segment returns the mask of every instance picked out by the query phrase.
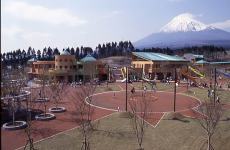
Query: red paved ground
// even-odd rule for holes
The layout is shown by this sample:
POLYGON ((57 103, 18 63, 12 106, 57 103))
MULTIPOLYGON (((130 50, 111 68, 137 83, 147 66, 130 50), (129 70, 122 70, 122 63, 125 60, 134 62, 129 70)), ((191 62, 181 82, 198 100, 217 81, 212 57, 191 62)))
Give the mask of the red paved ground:
MULTIPOLYGON (((147 112, 162 112, 160 113, 168 112, 172 112, 174 109, 174 96, 172 92, 157 92, 155 93, 151 91, 150 92, 148 91, 146 95, 146 99, 148 100, 148 107, 149 111, 147 112)), ((118 92, 109 92, 97 94, 93 96, 93 100, 92 103, 93 105, 107 109, 112 109, 116 111, 118 108, 118 106, 121 111, 125 111, 126 101, 125 95, 125 91, 122 91, 118 92)), ((181 94, 177 94, 176 99, 176 111, 184 111, 195 107, 199 105, 200 103, 199 101, 194 98, 186 96, 181 94)), ((136 91, 136 95, 139 97, 135 97, 135 101, 141 100, 143 91, 136 91)), ((133 101, 134 100, 130 98, 131 95, 129 91, 128 94, 128 110, 130 110, 129 103, 133 101)))
MULTIPOLYGON (((73 94, 76 89, 68 87, 68 94, 66 94, 64 99, 59 106, 64 106, 67 108, 67 112, 58 114, 55 114, 57 118, 55 120, 43 122, 41 121, 33 121, 33 128, 35 129, 33 133, 34 140, 37 141, 41 139, 58 133, 72 128, 78 126, 78 124, 75 120, 75 109, 76 95, 73 94)), ((149 102, 149 113, 146 121, 155 127, 166 112, 173 112, 173 89, 170 90, 170 92, 158 92, 154 93, 153 91, 147 92, 146 97, 149 102)), ((95 112, 93 118, 94 120, 102 117, 112 113, 112 112, 117 111, 118 106, 121 111, 125 111, 125 91, 120 92, 111 92, 100 94, 93 96, 93 105, 103 107, 103 109, 95 108, 95 112), (112 110, 108 110, 106 109, 114 109, 112 110)), ((5 131, 1 129, 1 148, 4 150, 9 150, 14 149, 20 147, 24 145, 26 141, 26 136, 24 130, 10 131, 5 131)), ((194 98, 180 94, 177 94, 176 109, 175 110, 186 116, 197 117, 201 114, 191 109, 201 104, 200 102, 194 98)), ((140 101, 141 99, 142 91, 136 91, 137 98, 131 100, 140 101)), ((181 92, 186 90, 186 87, 178 87, 176 92, 181 92)), ((125 89, 125 83, 117 83, 121 86, 121 91, 125 89)), ((128 101, 130 98, 130 91, 131 87, 129 84, 128 90, 128 101)), ((47 107, 54 106, 50 101, 47 107)), ((230 105, 224 105, 226 109, 230 108, 230 105)), ((131 110, 130 109, 129 104, 127 109, 131 110)))
MULTIPOLYGON (((146 94, 146 98, 148 102, 148 115, 146 119, 146 121, 154 127, 156 127, 156 126, 165 113, 174 111, 174 94, 171 92, 158 92, 154 93, 153 91, 148 91, 146 94)), ((100 108, 105 109, 116 111, 118 111, 118 107, 119 107, 119 111, 125 111, 126 101, 126 96, 125 91, 120 91, 116 92, 110 92, 100 93, 93 96, 93 99, 91 104, 95 106, 100 108)), ((196 108, 200 105, 200 101, 194 98, 180 94, 176 94, 176 111, 181 113, 187 116, 195 117, 201 114, 197 113, 193 111, 192 112, 192 108, 196 108)), ((131 110, 129 104, 131 104, 135 102, 141 101, 143 97, 142 98, 143 91, 136 91, 135 94, 134 98, 131 97, 131 92, 128 92, 128 103, 127 101, 128 107, 127 105, 128 110, 131 110)), ((137 112, 138 110, 141 112, 141 108, 137 108, 137 112)), ((184 91, 184 88, 180 89, 184 91)))
MULTIPOLYGON (((55 120, 47 121, 32 121, 33 125, 34 131, 33 133, 34 141, 37 141, 43 138, 45 138, 58 133, 72 128, 78 126, 78 124, 75 120, 75 116, 74 114, 76 109, 74 104, 74 100, 72 96, 71 97, 71 92, 73 92, 73 88, 69 88, 68 94, 66 95, 64 99, 59 106, 63 106, 67 108, 67 111, 63 113, 56 113, 56 118, 55 120)), ((26 135, 24 131, 25 130, 7 131, 6 131, 1 128, 1 149, 6 150, 12 150, 20 147, 25 145, 26 141, 26 135)), ((104 116, 112 113, 112 111, 105 110, 96 108, 95 111, 93 118, 94 120, 100 118, 104 116)), ((49 106, 54 106, 51 102, 47 105, 49 109, 49 106)))

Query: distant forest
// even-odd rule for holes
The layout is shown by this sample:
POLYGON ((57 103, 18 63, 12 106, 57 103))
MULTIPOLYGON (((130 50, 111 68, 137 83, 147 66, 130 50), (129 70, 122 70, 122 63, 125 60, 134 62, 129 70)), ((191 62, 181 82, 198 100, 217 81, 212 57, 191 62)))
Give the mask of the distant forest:
POLYGON ((227 53, 225 49, 221 47, 209 46, 195 47, 191 47, 179 49, 175 50, 176 49, 164 48, 154 48, 139 50, 140 49, 135 49, 133 45, 130 41, 121 41, 119 42, 111 42, 103 44, 98 44, 98 45, 94 50, 90 47, 82 47, 84 46, 73 48, 68 48, 60 50, 57 48, 53 48, 53 49, 49 47, 47 49, 46 47, 42 50, 35 50, 34 48, 30 47, 26 50, 20 50, 22 49, 14 50, 14 51, 1 54, 1 65, 5 66, 8 65, 25 65, 27 61, 33 58, 39 60, 54 60, 54 56, 56 55, 60 55, 61 50, 62 51, 68 51, 71 55, 75 55, 76 59, 79 60, 84 57, 88 54, 90 54, 96 58, 98 59, 113 56, 130 56, 131 52, 136 52, 140 51, 147 52, 153 52, 162 53, 170 55, 177 55, 182 56, 186 53, 190 53, 204 55, 204 58, 209 61, 221 61, 222 59, 227 53))

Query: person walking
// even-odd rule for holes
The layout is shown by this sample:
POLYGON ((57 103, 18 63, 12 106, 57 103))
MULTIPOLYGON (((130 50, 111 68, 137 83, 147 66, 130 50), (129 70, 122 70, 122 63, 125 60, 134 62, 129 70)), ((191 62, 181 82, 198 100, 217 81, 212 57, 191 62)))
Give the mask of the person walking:
POLYGON ((212 96, 211 95, 211 92, 209 88, 208 90, 208 97, 212 96))
POLYGON ((39 96, 41 99, 41 89, 39 92, 39 96))
POLYGON ((135 93, 135 89, 134 86, 131 90, 131 93, 134 94, 135 93))
POLYGON ((218 103, 220 103, 220 99, 219 96, 217 96, 216 101, 218 103))
POLYGON ((144 89, 144 95, 145 95, 147 90, 147 86, 145 84, 144 89))

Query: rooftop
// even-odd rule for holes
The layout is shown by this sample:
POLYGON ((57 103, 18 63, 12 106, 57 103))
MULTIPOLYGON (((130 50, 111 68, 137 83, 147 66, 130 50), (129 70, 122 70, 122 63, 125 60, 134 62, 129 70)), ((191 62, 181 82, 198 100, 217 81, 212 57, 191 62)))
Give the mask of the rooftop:
POLYGON ((27 61, 29 62, 34 62, 38 60, 36 58, 32 58, 27 61))
POLYGON ((195 63, 197 64, 207 64, 210 63, 204 60, 200 60, 195 63))
POLYGON ((61 55, 71 55, 68 51, 64 50, 65 51, 61 51, 60 54, 61 55))
POLYGON ((217 64, 230 64, 230 61, 226 61, 222 62, 211 62, 209 63, 214 65, 217 64))
POLYGON ((88 54, 85 56, 85 57, 80 60, 80 61, 85 62, 89 62, 96 61, 96 60, 92 55, 88 54))
POLYGON ((181 57, 177 56, 173 56, 160 53, 146 52, 132 52, 132 54, 143 59, 153 61, 176 61, 174 62, 180 61, 187 62, 187 60, 186 60, 181 57))

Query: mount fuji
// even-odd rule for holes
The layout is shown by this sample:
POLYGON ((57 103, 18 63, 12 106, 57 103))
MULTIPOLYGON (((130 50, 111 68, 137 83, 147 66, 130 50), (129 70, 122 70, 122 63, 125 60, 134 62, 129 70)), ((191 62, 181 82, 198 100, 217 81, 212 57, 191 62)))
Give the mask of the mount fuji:
POLYGON ((190 13, 186 13, 177 16, 170 21, 170 22, 160 29, 160 32, 151 34, 146 37, 135 42, 134 43, 135 48, 143 49, 144 48, 150 48, 155 47, 164 48, 168 47, 173 49, 178 48, 188 47, 195 46, 211 45, 220 46, 228 48, 230 48, 230 33, 226 31, 205 24, 201 22, 194 19, 193 15, 189 14, 190 13))

